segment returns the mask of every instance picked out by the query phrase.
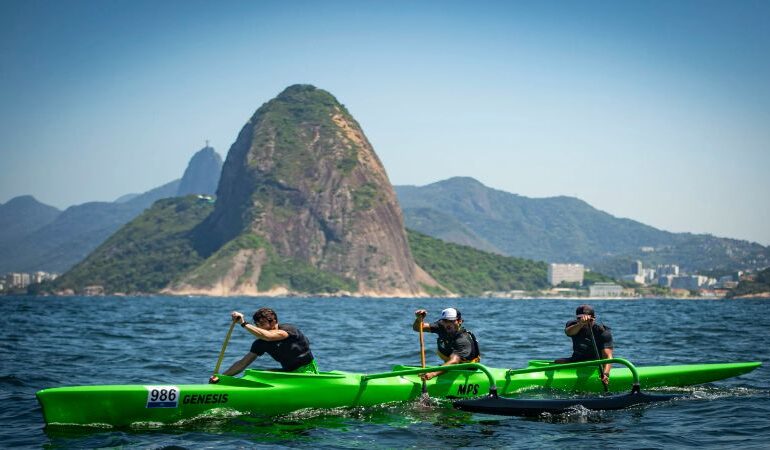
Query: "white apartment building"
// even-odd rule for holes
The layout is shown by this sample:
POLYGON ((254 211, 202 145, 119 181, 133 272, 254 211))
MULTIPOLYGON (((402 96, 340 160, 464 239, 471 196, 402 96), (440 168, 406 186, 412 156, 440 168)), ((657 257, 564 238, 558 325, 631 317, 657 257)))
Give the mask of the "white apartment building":
POLYGON ((592 297, 617 297, 621 296, 623 291, 623 287, 619 285, 612 283, 595 283, 589 287, 589 295, 592 297))
POLYGON ((669 275, 678 276, 679 274, 679 269, 678 265, 672 265, 674 264, 670 265, 658 265, 657 268, 658 275, 661 276, 669 275))
POLYGON ((578 283, 582 285, 584 277, 584 266, 581 264, 564 264, 552 263, 548 265, 548 281, 552 286, 556 286, 563 282, 578 283))
POLYGON ((9 289, 16 288, 24 288, 30 284, 30 277, 28 273, 8 273, 6 276, 6 284, 9 289))
POLYGON ((703 286, 710 284, 710 280, 707 276, 694 275, 690 276, 682 276, 672 277, 671 288, 678 289, 696 290, 703 286))

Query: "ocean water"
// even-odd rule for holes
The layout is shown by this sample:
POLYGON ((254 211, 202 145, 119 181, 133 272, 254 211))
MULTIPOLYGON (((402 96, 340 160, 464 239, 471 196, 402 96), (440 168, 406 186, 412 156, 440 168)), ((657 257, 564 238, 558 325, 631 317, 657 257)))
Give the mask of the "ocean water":
MULTIPOLYGON (((270 419, 253 417, 220 417, 172 426, 139 426, 128 428, 46 427, 34 392, 47 387, 94 384, 180 384, 205 382, 211 374, 229 324, 229 311, 238 310, 250 315, 261 306, 274 307, 281 321, 298 325, 309 338, 321 370, 344 370, 374 373, 389 370, 393 364, 419 364, 419 339, 411 329, 414 309, 427 308, 432 321, 445 306, 457 306, 480 342, 485 364, 495 367, 523 367, 529 359, 569 356, 571 345, 562 328, 580 302, 564 300, 298 298, 44 297, 0 297, 0 448, 222 448, 287 447, 338 448, 456 448, 460 447, 507 448, 766 448, 770 447, 770 375, 767 365, 741 377, 674 391, 685 394, 682 399, 617 411, 593 412, 582 410, 530 419, 458 412, 447 405, 391 404, 370 408, 307 411, 270 419)), ((601 321, 612 327, 617 354, 641 366, 736 361, 770 361, 770 302, 759 300, 617 300, 592 302, 601 321)), ((252 338, 236 326, 222 367, 226 367, 247 352, 252 338)), ((267 355, 257 360, 251 367, 277 367, 267 355)), ((426 336, 429 349, 436 347, 430 335, 426 336)), ((439 364, 437 358, 429 356, 429 364, 439 364)))

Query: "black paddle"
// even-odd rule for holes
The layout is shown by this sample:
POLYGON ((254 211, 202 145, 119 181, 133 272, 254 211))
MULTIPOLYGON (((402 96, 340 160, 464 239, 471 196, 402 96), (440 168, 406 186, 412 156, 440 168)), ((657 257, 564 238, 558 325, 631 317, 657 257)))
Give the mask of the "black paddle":
MULTIPOLYGON (((596 355, 597 359, 603 359, 599 353, 597 345, 595 339, 593 331, 593 319, 589 325, 589 331, 594 351, 596 355)), ((604 388, 604 392, 607 393, 608 391, 608 384, 605 382, 603 377, 604 373, 602 364, 599 365, 600 373, 600 379, 602 383, 604 388)))

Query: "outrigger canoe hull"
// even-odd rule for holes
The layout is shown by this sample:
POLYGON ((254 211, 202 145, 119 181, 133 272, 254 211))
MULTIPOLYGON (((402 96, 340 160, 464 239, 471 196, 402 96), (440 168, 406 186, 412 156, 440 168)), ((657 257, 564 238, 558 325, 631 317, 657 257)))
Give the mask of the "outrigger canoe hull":
MULTIPOLYGON (((400 375, 367 380, 367 375, 335 371, 316 374, 301 374, 254 370, 247 370, 241 378, 221 376, 218 384, 159 385, 111 385, 60 387, 41 390, 37 394, 46 424, 125 426, 138 423, 173 423, 226 410, 239 413, 272 416, 310 408, 319 409, 376 405, 389 402, 414 400, 420 396, 422 383, 417 375, 400 375)), ((603 387, 598 378, 598 368, 589 367, 512 375, 506 369, 487 368, 496 381, 498 393, 503 396, 538 388, 555 389, 576 392, 603 392, 603 387)), ((762 364, 758 362, 637 367, 642 389, 661 386, 687 386, 715 381, 748 373, 762 364)), ((488 376, 478 369, 446 373, 427 382, 429 396, 443 398, 471 398, 485 395, 489 390, 488 376)), ((631 390, 632 374, 625 368, 612 368, 610 390, 618 392, 631 390)), ((547 365, 546 361, 530 361, 530 367, 547 365)), ((394 371, 407 370, 408 366, 395 366, 394 371)))

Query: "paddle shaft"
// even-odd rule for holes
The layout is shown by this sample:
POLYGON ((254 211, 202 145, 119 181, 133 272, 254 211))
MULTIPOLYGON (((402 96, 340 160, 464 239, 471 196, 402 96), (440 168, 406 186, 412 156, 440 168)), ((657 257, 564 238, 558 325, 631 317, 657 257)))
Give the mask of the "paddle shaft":
MULTIPOLYGON (((593 331, 593 322, 589 324, 589 331, 591 338, 592 343, 597 359, 602 359, 602 357, 599 353, 595 338, 593 331)), ((603 378, 604 374, 604 369, 602 364, 599 365, 600 373, 600 378, 602 381, 605 393, 608 392, 608 386, 604 382, 603 378)))
POLYGON ((214 375, 217 375, 219 373, 220 367, 224 357, 225 351, 231 337, 234 327, 237 322, 233 321, 230 326, 227 333, 220 352, 219 355, 214 372, 214 375))
MULTIPOLYGON (((421 358, 421 367, 424 368, 426 367, 425 345, 424 340, 423 322, 424 318, 421 318, 419 326, 419 335, 421 358)), ((427 387, 426 382, 423 378, 422 383, 422 393, 427 395, 427 387)))

